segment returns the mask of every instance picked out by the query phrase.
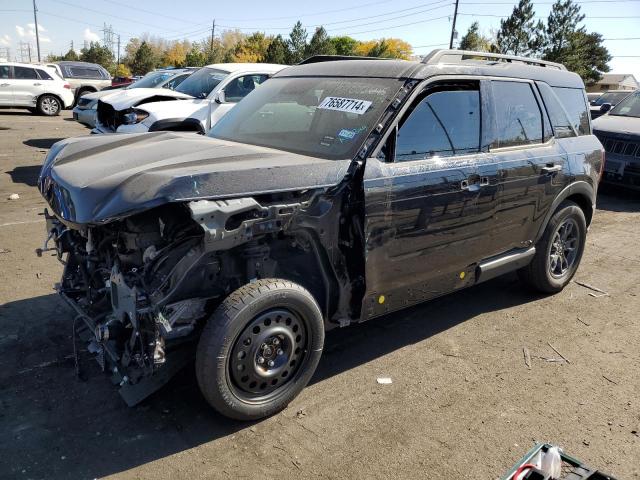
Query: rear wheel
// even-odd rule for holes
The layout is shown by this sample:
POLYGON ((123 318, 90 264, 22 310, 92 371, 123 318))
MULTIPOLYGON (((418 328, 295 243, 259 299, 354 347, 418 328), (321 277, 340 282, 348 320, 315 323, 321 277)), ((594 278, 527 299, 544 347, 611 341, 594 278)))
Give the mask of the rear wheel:
POLYGON ((199 342, 196 358, 196 372, 201 391, 209 403, 223 415, 240 420, 253 420, 271 415, 285 408, 300 392, 310 380, 319 362, 324 340, 324 326, 321 312, 313 296, 301 286, 285 280, 265 279, 244 286, 229 295, 216 310, 204 329, 199 342))
POLYGON ((584 213, 578 205, 569 201, 562 203, 549 222, 542 238, 536 246, 536 253, 531 263, 518 272, 521 279, 526 284, 539 291, 546 293, 555 293, 561 291, 572 279, 580 263, 584 249, 587 229, 584 213))
POLYGON ((38 100, 37 105, 37 109, 38 113, 48 116, 54 116, 58 115, 62 107, 61 103, 59 99, 51 95, 42 95, 38 100))

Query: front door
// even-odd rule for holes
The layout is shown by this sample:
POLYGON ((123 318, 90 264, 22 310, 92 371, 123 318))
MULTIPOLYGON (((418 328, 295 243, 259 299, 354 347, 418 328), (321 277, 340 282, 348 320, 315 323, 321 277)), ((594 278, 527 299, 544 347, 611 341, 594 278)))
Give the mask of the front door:
POLYGON ((400 121, 396 131, 383 149, 383 157, 367 159, 364 178, 366 254, 366 292, 361 318, 366 319, 441 295, 474 282, 477 263, 485 257, 490 249, 486 242, 491 229, 496 190, 478 175, 477 163, 488 162, 488 154, 481 146, 481 97, 479 81, 456 84, 431 84, 418 96, 400 121))

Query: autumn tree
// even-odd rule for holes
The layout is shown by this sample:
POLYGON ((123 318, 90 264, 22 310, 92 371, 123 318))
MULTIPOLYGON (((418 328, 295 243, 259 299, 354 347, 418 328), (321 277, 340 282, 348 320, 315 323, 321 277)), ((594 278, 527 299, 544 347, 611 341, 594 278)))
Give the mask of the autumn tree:
POLYGON ((186 57, 189 50, 188 49, 184 42, 176 42, 165 50, 162 56, 162 62, 163 66, 181 67, 186 65, 186 57))
POLYGON ((531 0, 519 0, 519 4, 514 7, 511 15, 505 19, 501 20, 496 40, 498 50, 502 53, 524 56, 536 56, 541 51, 544 41, 544 24, 539 20, 535 22, 535 14, 531 0))
POLYGON ((287 64, 289 57, 290 57, 287 44, 280 34, 276 36, 277 37, 272 38, 270 43, 268 47, 263 60, 267 63, 282 64, 287 64))
POLYGON ((267 50, 271 41, 263 32, 256 32, 245 38, 235 46, 233 56, 235 62, 247 62, 254 63, 263 61, 267 53, 267 50))
POLYGON ((115 69, 115 75, 113 76, 122 77, 131 77, 132 75, 131 70, 125 65, 121 63, 120 62, 115 69))
POLYGON ((294 26, 290 34, 287 42, 289 57, 287 63, 292 64, 296 64, 302 61, 304 58, 307 45, 307 32, 303 27, 299 20, 294 26))

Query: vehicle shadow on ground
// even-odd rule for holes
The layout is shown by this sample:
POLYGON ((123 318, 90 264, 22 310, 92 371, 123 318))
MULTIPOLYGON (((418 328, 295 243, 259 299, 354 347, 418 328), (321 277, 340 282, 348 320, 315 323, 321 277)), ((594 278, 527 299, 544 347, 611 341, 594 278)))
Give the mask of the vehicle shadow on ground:
POLYGON ((29 166, 17 166, 12 170, 5 172, 10 175, 13 183, 21 183, 33 187, 37 186, 37 182, 38 178, 42 165, 33 165, 29 166))
POLYGON ((633 191, 629 189, 625 189, 606 184, 599 186, 597 201, 597 209, 614 212, 636 212, 640 211, 640 191, 633 191))
POLYGON ((55 143, 65 138, 61 137, 59 138, 40 138, 30 139, 23 141, 24 145, 31 147, 43 149, 49 149, 55 143))
MULTIPOLYGON (((95 478, 118 473, 235 433, 252 425, 231 421, 217 414, 205 402, 197 387, 193 365, 188 366, 161 390, 134 408, 127 407, 109 381, 85 350, 81 350, 81 365, 88 378, 85 382, 75 379, 71 331, 72 317, 68 308, 53 294, 9 303, 0 307, 0 358, 6 362, 0 372, 0 430, 6 433, 0 437, 0 448, 6 461, 0 465, 0 477, 95 478)), ((324 356, 311 383, 317 383, 403 347, 426 339, 481 314, 533 301, 538 297, 524 291, 513 276, 507 276, 429 303, 345 329, 332 330, 327 334, 324 356)))

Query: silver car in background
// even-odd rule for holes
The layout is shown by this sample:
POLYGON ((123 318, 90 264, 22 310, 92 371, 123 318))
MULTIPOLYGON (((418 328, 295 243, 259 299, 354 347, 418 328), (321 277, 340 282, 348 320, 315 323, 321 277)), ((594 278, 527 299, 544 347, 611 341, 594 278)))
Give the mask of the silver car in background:
POLYGON ((79 122, 91 128, 95 127, 98 100, 107 96, 115 94, 124 90, 139 88, 162 88, 173 89, 176 87, 192 73, 198 69, 194 68, 186 68, 182 69, 160 70, 151 72, 133 83, 125 87, 100 91, 84 95, 78 99, 76 106, 73 110, 73 118, 79 122))

